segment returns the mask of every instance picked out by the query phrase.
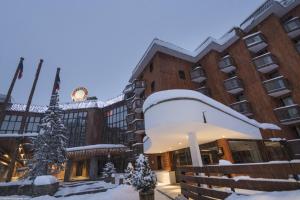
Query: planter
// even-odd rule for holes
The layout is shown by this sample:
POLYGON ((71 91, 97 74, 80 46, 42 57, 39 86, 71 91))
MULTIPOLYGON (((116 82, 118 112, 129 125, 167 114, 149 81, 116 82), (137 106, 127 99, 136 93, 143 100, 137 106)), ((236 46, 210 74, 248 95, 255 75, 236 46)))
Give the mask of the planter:
POLYGON ((150 190, 146 192, 141 192, 140 190, 139 194, 139 199, 142 200, 154 200, 154 190, 150 190))

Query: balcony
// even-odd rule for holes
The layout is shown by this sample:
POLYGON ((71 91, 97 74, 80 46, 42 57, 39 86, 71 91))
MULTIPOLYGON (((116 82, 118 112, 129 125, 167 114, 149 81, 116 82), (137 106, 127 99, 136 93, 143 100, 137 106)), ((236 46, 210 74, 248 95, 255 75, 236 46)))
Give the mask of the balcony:
POLYGON ((132 97, 128 97, 126 100, 126 104, 127 108, 129 111, 133 109, 132 108, 133 103, 132 103, 135 98, 135 96, 130 96, 132 97))
POLYGON ((235 70, 236 69, 233 58, 229 55, 228 55, 224 57, 223 57, 219 63, 219 67, 222 72, 229 73, 235 70))
POLYGON ((196 89, 196 91, 201 93, 207 96, 211 96, 209 88, 208 88, 204 86, 203 87, 196 89))
POLYGON ((281 123, 281 124, 285 125, 289 125, 299 123, 300 121, 300 106, 296 104, 293 104, 293 105, 282 107, 274 109, 275 113, 277 116, 277 117, 281 123))
POLYGON ((257 70, 260 72, 264 73, 268 73, 274 70, 274 69, 278 68, 278 65, 276 57, 274 56, 269 52, 269 53, 264 54, 259 56, 252 59, 253 64, 255 65, 257 70))
POLYGON ((267 47, 267 44, 261 32, 256 32, 256 33, 249 35, 243 38, 245 42, 247 47, 251 52, 256 53, 260 51, 266 47, 267 47))
POLYGON ((133 130, 134 132, 139 134, 144 133, 145 129, 144 124, 144 120, 135 120, 133 123, 133 130))
POLYGON ((232 104, 229 106, 236 111, 246 116, 252 116, 253 114, 250 104, 247 100, 242 100, 244 101, 240 101, 232 104))
POLYGON ((294 38, 298 37, 300 34, 300 19, 299 17, 295 17, 289 20, 284 23, 284 27, 286 31, 287 32, 289 37, 293 39, 294 38))
POLYGON ((286 94, 290 92, 291 90, 289 89, 288 82, 283 76, 279 76, 279 77, 274 78, 263 82, 265 88, 266 88, 268 95, 272 96, 273 97, 278 97, 286 94))
POLYGON ((143 104, 144 100, 140 98, 135 98, 132 102, 132 110, 137 113, 141 113, 143 111, 142 107, 143 109, 143 104))
POLYGON ((200 83, 204 81, 205 79, 206 81, 206 76, 204 71, 202 67, 198 66, 196 67, 190 71, 191 80, 194 82, 200 83))
POLYGON ((143 118, 142 117, 142 113, 130 113, 126 116, 126 120, 127 124, 131 124, 132 123, 136 120, 142 120, 143 118))
POLYGON ((133 92, 133 84, 128 84, 123 91, 124 94, 127 94, 133 92))
POLYGON ((237 77, 235 75, 235 77, 225 80, 224 83, 225 88, 227 91, 228 92, 232 94, 237 94, 243 91, 244 90, 243 87, 242 81, 237 77))
POLYGON ((139 80, 135 80, 133 84, 133 90, 135 94, 136 95, 140 95, 143 91, 144 93, 145 87, 146 89, 146 85, 145 81, 139 80))

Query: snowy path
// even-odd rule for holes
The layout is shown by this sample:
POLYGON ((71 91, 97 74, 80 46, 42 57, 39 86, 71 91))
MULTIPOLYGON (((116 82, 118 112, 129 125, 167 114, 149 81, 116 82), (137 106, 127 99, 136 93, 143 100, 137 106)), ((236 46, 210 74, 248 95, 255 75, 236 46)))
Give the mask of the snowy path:
MULTIPOLYGON (((83 182, 69 183, 63 183, 59 190, 56 194, 56 196, 62 196, 57 198, 52 196, 42 196, 34 198, 23 196, 5 196, 7 197, 0 196, 0 200, 3 199, 16 199, 29 200, 29 199, 38 200, 93 200, 139 200, 138 192, 134 190, 131 186, 125 185, 115 185, 106 183, 102 181, 97 181, 95 182, 88 182, 85 185, 83 182), (92 190, 90 194, 77 195, 69 196, 67 195, 84 192, 88 192, 92 190), (104 189, 108 191, 94 193, 94 190, 100 189, 104 189)), ((171 200, 160 193, 156 191, 155 194, 155 200, 171 200)))

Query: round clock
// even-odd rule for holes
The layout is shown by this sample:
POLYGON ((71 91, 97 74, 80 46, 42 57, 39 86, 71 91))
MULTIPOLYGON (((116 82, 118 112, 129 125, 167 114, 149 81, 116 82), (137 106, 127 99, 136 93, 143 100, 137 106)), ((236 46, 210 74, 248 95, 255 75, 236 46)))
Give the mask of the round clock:
POLYGON ((72 100, 76 102, 81 101, 85 101, 87 99, 88 95, 88 90, 86 88, 82 87, 80 87, 76 88, 72 93, 71 96, 72 100))

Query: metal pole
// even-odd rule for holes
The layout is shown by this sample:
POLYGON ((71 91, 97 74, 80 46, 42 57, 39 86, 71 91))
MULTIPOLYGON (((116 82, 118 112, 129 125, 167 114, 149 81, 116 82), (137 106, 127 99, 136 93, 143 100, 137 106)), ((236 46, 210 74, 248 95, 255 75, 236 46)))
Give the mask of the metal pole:
POLYGON ((53 95, 56 91, 57 87, 56 89, 57 76, 58 77, 60 72, 60 68, 57 68, 57 69, 54 82, 52 91, 51 95, 53 95))
MULTIPOLYGON (((38 66, 33 84, 28 100, 26 107, 25 112, 22 118, 21 125, 19 132, 19 134, 23 134, 26 127, 26 122, 28 114, 32 100, 36 86, 39 76, 43 61, 42 59, 41 59, 38 66)), ((12 155, 11 161, 9 164, 9 170, 6 178, 6 182, 10 182, 14 171, 16 159, 17 157, 20 140, 17 140, 16 143, 16 147, 12 155)))
POLYGON ((2 123, 5 117, 5 112, 8 105, 9 100, 11 99, 11 95, 17 78, 19 73, 19 67, 22 63, 24 60, 23 56, 22 58, 21 56, 19 63, 17 67, 13 78, 8 91, 4 102, 2 106, 1 105, 0 116, 0 124, 2 123))

